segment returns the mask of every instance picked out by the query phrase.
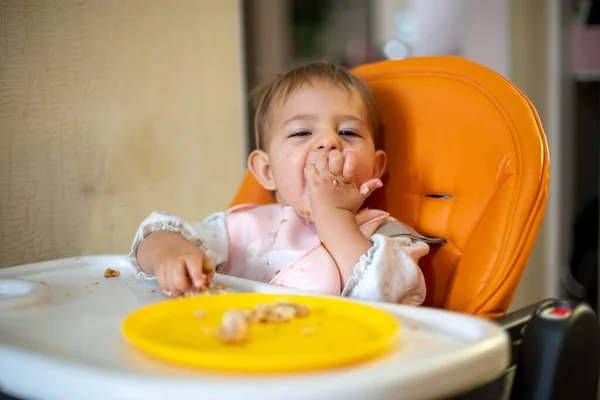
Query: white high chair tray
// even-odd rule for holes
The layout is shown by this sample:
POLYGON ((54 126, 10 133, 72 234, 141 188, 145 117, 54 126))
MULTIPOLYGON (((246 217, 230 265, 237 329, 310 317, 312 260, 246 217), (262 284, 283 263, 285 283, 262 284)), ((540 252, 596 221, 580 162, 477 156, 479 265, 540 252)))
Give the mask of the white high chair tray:
MULTIPOLYGON (((252 399, 370 399, 435 399, 466 391, 500 376, 509 363, 509 337, 495 324, 481 319, 435 309, 371 303, 396 315, 401 322, 402 345, 393 353, 381 359, 352 367, 329 371, 286 375, 240 375, 205 372, 157 360, 130 347, 120 335, 122 318, 139 307, 166 299, 156 284, 134 277, 134 270, 123 256, 90 256, 11 267, 0 270, 0 391, 20 398, 45 400, 176 399, 198 398, 203 400, 252 399), (103 278, 106 267, 119 270, 122 276, 115 278, 103 278)), ((215 280, 240 292, 285 293, 294 292, 279 287, 218 275, 215 280)))

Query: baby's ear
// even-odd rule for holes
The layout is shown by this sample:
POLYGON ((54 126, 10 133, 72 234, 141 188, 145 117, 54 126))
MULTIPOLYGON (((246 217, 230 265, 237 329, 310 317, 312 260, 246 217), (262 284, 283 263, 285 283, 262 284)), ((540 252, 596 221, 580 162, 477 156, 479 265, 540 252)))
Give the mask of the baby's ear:
POLYGON ((375 153, 375 165, 374 178, 381 179, 383 176, 386 170, 387 164, 387 157, 386 153, 382 150, 377 150, 375 153))
POLYGON ((248 167, 251 172, 264 189, 270 191, 274 191, 276 187, 268 154, 261 150, 255 150, 249 155, 248 162, 248 167))

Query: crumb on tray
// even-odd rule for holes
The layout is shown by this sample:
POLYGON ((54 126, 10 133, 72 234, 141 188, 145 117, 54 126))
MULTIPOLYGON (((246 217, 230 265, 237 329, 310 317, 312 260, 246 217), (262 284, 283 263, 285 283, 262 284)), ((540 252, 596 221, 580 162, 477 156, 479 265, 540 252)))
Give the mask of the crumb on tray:
POLYGON ((231 289, 227 288, 222 285, 214 283, 212 283, 207 286, 205 286, 198 288, 194 288, 180 296, 176 296, 171 292, 167 290, 163 289, 162 291, 166 296, 171 297, 192 297, 205 295, 222 294, 230 293, 235 292, 231 289))
POLYGON ((107 278, 116 277, 120 276, 120 271, 109 268, 107 268, 104 273, 104 277, 107 278))

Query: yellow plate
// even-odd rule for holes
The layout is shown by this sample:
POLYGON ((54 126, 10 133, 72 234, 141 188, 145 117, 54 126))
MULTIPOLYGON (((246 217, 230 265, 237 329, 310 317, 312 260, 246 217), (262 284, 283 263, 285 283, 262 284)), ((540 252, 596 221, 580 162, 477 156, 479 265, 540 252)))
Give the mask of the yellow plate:
POLYGON ((376 358, 390 351, 398 344, 400 327, 396 318, 388 313, 373 307, 343 299, 298 295, 249 294, 224 294, 168 300, 139 309, 129 315, 123 322, 122 333, 129 342, 144 351, 162 359, 182 364, 208 369, 233 372, 294 372, 315 370, 345 366, 376 358), (230 308, 251 309, 260 304, 271 304, 286 301, 311 306, 311 312, 307 317, 295 319, 285 323, 252 325, 250 342, 235 345, 223 343, 211 332, 220 325, 223 313, 230 308), (206 314, 202 319, 193 316, 199 309, 206 314))

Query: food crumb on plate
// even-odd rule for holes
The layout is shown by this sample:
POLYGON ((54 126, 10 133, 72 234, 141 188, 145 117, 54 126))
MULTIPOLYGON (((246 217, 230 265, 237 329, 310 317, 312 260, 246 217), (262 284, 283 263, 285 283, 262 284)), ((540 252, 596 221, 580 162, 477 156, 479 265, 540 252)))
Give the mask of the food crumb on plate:
POLYGON ((226 344, 245 344, 250 338, 250 324, 244 312, 240 310, 231 309, 224 313, 221 326, 215 331, 215 334, 219 340, 226 344))
MULTIPOLYGON (((288 322, 295 318, 305 318, 310 312, 310 308, 305 305, 284 302, 280 302, 275 304, 258 304, 251 310, 228 309, 223 315, 221 325, 215 332, 216 337, 226 344, 243 344, 249 341, 251 332, 251 324, 279 324, 288 322)), ((311 332, 305 333, 310 334, 311 332)))
POLYGON ((304 327, 301 332, 302 332, 303 335, 309 335, 314 333, 315 329, 312 327, 304 327))

